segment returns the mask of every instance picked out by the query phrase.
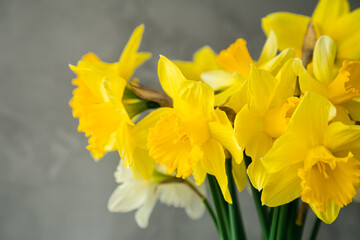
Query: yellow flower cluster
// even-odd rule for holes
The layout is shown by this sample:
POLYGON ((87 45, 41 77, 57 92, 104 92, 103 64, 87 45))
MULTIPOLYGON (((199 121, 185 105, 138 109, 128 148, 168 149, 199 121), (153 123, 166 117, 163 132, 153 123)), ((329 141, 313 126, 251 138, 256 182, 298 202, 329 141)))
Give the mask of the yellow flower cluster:
POLYGON ((95 159, 99 159, 107 152, 117 150, 126 167, 131 168, 135 179, 156 179, 157 166, 163 165, 167 167, 169 176, 185 179, 193 175, 196 185, 202 185, 208 173, 216 178, 226 202, 233 202, 228 187, 229 182, 224 160, 232 157, 232 174, 240 192, 245 187, 248 177, 255 188, 261 191, 262 204, 272 207, 283 205, 300 197, 303 202, 308 203, 316 215, 327 224, 336 219, 340 209, 351 202, 360 184, 360 73, 360 8, 350 13, 348 1, 344 0, 320 0, 312 17, 303 16, 289 13, 274 13, 263 18, 263 28, 268 37, 258 61, 252 58, 243 39, 239 39, 217 55, 210 47, 204 47, 195 53, 193 62, 172 61, 161 55, 158 64, 158 75, 162 88, 169 98, 169 105, 154 104, 156 97, 146 97, 154 93, 145 88, 145 94, 139 94, 136 90, 137 83, 132 80, 133 73, 151 54, 138 52, 144 26, 135 29, 118 62, 109 64, 103 62, 92 53, 85 55, 77 66, 69 66, 78 76, 73 82, 77 87, 70 104, 73 109, 73 116, 79 118, 79 131, 83 131, 89 138, 88 148, 95 159), (305 59, 305 50, 309 51, 307 44, 311 31, 315 32, 313 43, 310 47, 311 59, 305 59), (138 116, 152 106, 158 107, 140 120, 138 116), (246 170, 243 154, 250 156, 252 160, 246 170))

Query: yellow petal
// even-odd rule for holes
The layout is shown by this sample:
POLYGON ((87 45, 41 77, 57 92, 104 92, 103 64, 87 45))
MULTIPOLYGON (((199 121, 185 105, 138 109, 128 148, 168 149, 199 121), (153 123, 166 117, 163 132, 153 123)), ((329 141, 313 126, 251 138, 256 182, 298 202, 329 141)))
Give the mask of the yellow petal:
POLYGON ((260 65, 261 65, 267 62, 271 59, 275 57, 277 53, 278 48, 277 47, 277 41, 276 36, 273 31, 270 30, 270 32, 265 43, 258 61, 257 64, 260 65))
POLYGON ((310 203, 310 206, 319 219, 328 224, 331 224, 337 217, 341 208, 341 207, 337 205, 334 201, 330 200, 330 201, 327 206, 326 211, 322 211, 318 210, 314 203, 310 203))
POLYGON ((251 182, 254 187, 260 191, 264 186, 264 184, 267 178, 268 174, 262 163, 262 162, 260 159, 256 160, 253 159, 253 160, 249 166, 248 165, 247 173, 251 182))
POLYGON ((324 96, 328 96, 328 91, 327 86, 312 77, 304 67, 300 59, 295 59, 293 63, 294 72, 299 76, 299 80, 300 88, 303 93, 310 91, 318 93, 324 96))
POLYGON ((292 58, 295 57, 295 52, 293 48, 288 48, 283 51, 278 55, 270 60, 264 64, 263 65, 259 65, 259 68, 261 68, 268 71, 274 76, 275 76, 287 61, 292 58))
POLYGON ((352 152, 357 149, 360 149, 360 126, 356 125, 346 125, 340 122, 335 122, 330 124, 326 130, 324 141, 324 145, 330 149, 333 153, 342 152, 346 152, 350 151, 352 152))
POLYGON ((174 108, 182 114, 184 119, 187 118, 191 119, 195 118, 199 118, 210 119, 213 117, 214 105, 214 93, 211 87, 206 84, 202 82, 188 81, 184 81, 181 85, 178 91, 178 97, 174 101, 174 108))
POLYGON ((239 191, 241 191, 246 187, 247 183, 247 179, 245 162, 244 161, 239 164, 236 163, 234 159, 232 159, 232 171, 234 179, 235 182, 239 191))
POLYGON ((196 52, 195 53, 193 57, 193 62, 178 61, 174 61, 175 65, 177 65, 186 78, 191 80, 200 81, 201 81, 201 79, 200 75, 204 72, 214 71, 215 70, 220 69, 220 67, 216 61, 216 56, 217 56, 213 50, 208 46, 204 46, 196 52))
POLYGON ((122 114, 123 118, 123 120, 127 122, 128 124, 133 125, 133 124, 125 108, 122 100, 124 92, 126 85, 126 80, 120 77, 114 76, 110 76, 105 79, 104 80, 104 86, 107 92, 108 97, 114 108, 122 114))
POLYGON ((327 36, 321 36, 317 41, 314 49, 313 58, 313 73, 316 79, 323 83, 328 84, 333 80, 334 76, 334 65, 336 53, 336 45, 334 41, 330 38, 327 36))
POLYGON ((278 83, 276 87, 275 92, 270 105, 270 108, 277 107, 283 105, 285 101, 286 102, 288 98, 294 96, 295 93, 297 76, 294 71, 293 68, 293 59, 289 59, 282 67, 276 77, 278 79, 278 83))
POLYGON ((350 9, 349 4, 347 0, 321 0, 318 4, 315 9, 312 17, 312 21, 315 26, 316 30, 318 31, 318 35, 322 35, 327 33, 331 31, 334 26, 334 25, 339 18, 344 15, 348 13, 349 13, 350 9))
POLYGON ((228 150, 237 164, 240 164, 243 158, 242 150, 240 146, 238 144, 235 137, 235 133, 226 115, 226 113, 216 108, 215 113, 218 119, 217 121, 213 121, 208 123, 210 134, 212 139, 216 140, 218 142, 228 150))
POLYGON ((286 133, 275 140, 272 147, 268 152, 262 159, 262 163, 269 173, 274 173, 284 169, 285 168, 302 162, 305 158, 306 153, 308 149, 306 141, 300 137, 296 134, 290 133, 286 133))
POLYGON ((255 138, 263 131, 263 121, 261 117, 256 113, 253 111, 251 111, 248 105, 245 105, 241 110, 236 116, 234 124, 236 138, 239 144, 243 149, 247 148, 248 144, 255 138))
POLYGON ((278 80, 268 72, 264 70, 258 69, 252 64, 251 71, 249 77, 249 87, 251 95, 250 104, 250 109, 252 109, 258 113, 261 116, 265 114, 269 107, 276 87, 278 83, 278 80))
POLYGON ((246 41, 243 39, 238 39, 235 43, 231 44, 228 49, 221 51, 216 60, 224 68, 232 73, 236 71, 241 73, 244 76, 248 76, 250 69, 251 64, 253 64, 253 61, 250 55, 246 46, 246 41))
POLYGON ((119 67, 118 71, 120 76, 127 80, 129 80, 135 69, 145 61, 152 56, 151 55, 150 53, 137 53, 137 51, 140 45, 142 36, 144 29, 144 25, 139 25, 133 32, 128 42, 123 51, 119 60, 119 67))
POLYGON ((252 138, 248 143, 245 150, 247 155, 251 157, 254 161, 258 160, 264 156, 270 149, 273 144, 273 140, 272 137, 263 132, 261 132, 252 138))
POLYGON ((277 40, 278 47, 280 50, 284 50, 287 48, 294 48, 296 52, 296 57, 301 57, 302 46, 307 29, 310 19, 309 17, 290 13, 282 12, 274 13, 268 15, 262 19, 262 26, 266 34, 269 35, 271 30, 273 30, 276 36, 277 40))
POLYGON ((200 185, 205 181, 207 173, 204 169, 202 165, 202 161, 198 161, 193 163, 193 175, 195 179, 195 184, 199 186, 200 185))
POLYGON ((228 179, 226 174, 225 163, 225 155, 222 147, 219 143, 214 140, 210 139, 208 142, 203 145, 204 153, 204 158, 201 162, 205 171, 210 174, 216 177, 222 192, 225 200, 229 203, 232 203, 232 201, 230 193, 228 187, 228 179))
POLYGON ((345 104, 345 106, 350 114, 351 118, 356 121, 360 121, 360 101, 358 99, 354 99, 345 104))
POLYGON ((336 24, 331 26, 331 31, 327 34, 332 38, 333 38, 338 45, 338 51, 337 58, 342 59, 349 59, 356 60, 360 59, 360 45, 358 44, 360 41, 360 20, 359 22, 360 16, 360 7, 354 11, 341 17, 341 18, 337 20, 336 24))
POLYGON ((292 117, 288 126, 288 131, 298 134, 301 138, 306 139, 309 146, 314 147, 322 145, 324 138, 326 129, 328 125, 328 122, 333 115, 333 112, 337 112, 335 108, 325 97, 315 93, 306 93, 300 102, 292 117))
POLYGON ((216 70, 218 71, 214 71, 206 72, 201 74, 201 78, 204 82, 210 86, 211 86, 214 91, 217 91, 230 86, 234 84, 236 80, 235 79, 232 74, 226 71, 220 70, 216 70))
POLYGON ((266 206, 274 207, 282 205, 292 201, 300 196, 301 192, 301 187, 300 183, 301 179, 298 177, 297 172, 301 165, 301 163, 297 164, 291 165, 276 173, 270 174, 267 178, 267 180, 262 192, 261 200, 263 204, 268 205, 266 206), (278 180, 281 179, 281 181, 278 180))
POLYGON ((174 99, 179 93, 178 92, 181 84, 185 81, 187 81, 183 75, 180 70, 175 64, 165 57, 161 55, 158 64, 158 74, 161 85, 163 89, 170 97, 174 99))

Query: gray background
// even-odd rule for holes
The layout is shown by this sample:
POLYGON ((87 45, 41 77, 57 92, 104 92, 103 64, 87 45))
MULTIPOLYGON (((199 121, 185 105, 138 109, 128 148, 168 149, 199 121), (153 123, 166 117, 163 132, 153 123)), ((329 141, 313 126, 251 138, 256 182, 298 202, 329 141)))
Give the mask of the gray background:
MULTIPOLYGON (((116 61, 132 30, 141 23, 147 25, 141 49, 153 52, 153 59, 145 64, 137 73, 142 83, 159 88, 156 73, 157 56, 161 53, 170 58, 190 60, 194 51, 207 43, 218 52, 240 37, 246 38, 251 53, 256 59, 265 39, 260 26, 260 18, 273 11, 289 11, 310 15, 316 3, 312 1, 217 1, 163 0, 123 1, 119 0, 87 1, 0 1, 0 211, 0 240, 18 239, 51 240, 62 239, 218 239, 209 215, 195 221, 189 220, 183 210, 158 204, 150 219, 150 225, 145 231, 138 228, 134 220, 134 213, 119 214, 109 213, 106 207, 108 198, 117 185, 112 176, 119 159, 116 153, 109 154, 99 163, 94 162, 85 148, 88 140, 76 130, 78 121, 72 118, 68 102, 72 95, 71 79, 75 76, 68 68, 69 63, 76 64, 82 55, 90 51, 94 52, 104 60, 110 62, 116 61)), ((319 239, 358 239, 360 218, 360 205, 352 204, 341 211, 339 218, 331 225, 322 225, 319 239)), ((242 192, 239 196, 249 239, 261 239, 260 231, 252 201, 247 192, 242 192)), ((359 1, 351 1, 352 8, 360 6, 359 1)), ((314 215, 310 213, 308 217, 313 220, 314 215)))

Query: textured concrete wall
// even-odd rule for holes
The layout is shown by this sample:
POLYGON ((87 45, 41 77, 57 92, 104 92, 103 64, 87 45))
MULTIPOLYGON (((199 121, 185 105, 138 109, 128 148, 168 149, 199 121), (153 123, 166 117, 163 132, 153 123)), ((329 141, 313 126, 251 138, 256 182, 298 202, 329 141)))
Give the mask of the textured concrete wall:
MULTIPOLYGON (((72 118, 68 102, 72 95, 71 79, 75 76, 68 68, 69 63, 76 64, 83 54, 93 51, 104 60, 110 62, 117 60, 132 30, 141 23, 147 25, 141 49, 153 52, 153 59, 145 64, 137 73, 142 83, 159 88, 156 73, 156 64, 160 53, 170 58, 191 59, 192 53, 201 46, 208 44, 218 51, 225 48, 239 37, 245 38, 253 56, 258 56, 265 38, 260 27, 260 18, 273 11, 290 11, 310 15, 315 5, 315 1, 279 1, 248 1, 152 0, 133 1, 115 0, 10 1, 2 0, 0 4, 0 200, 0 239, 59 240, 100 239, 217 239, 217 234, 208 215, 197 221, 190 221, 183 211, 158 204, 150 219, 150 225, 145 231, 138 228, 134 220, 134 213, 122 214, 109 213, 106 207, 108 198, 116 186, 113 174, 119 159, 117 153, 109 154, 99 163, 95 163, 85 149, 87 141, 83 134, 76 132, 78 121, 72 118)), ((339 218, 334 224, 327 226, 323 225, 320 231, 320 239, 358 239, 360 218, 360 205, 352 204, 341 211, 339 218)), ((244 191, 240 196, 245 223, 250 239, 260 239, 260 231, 252 200, 244 191)), ((360 7, 359 2, 354 0, 351 7, 360 7)), ((314 218, 312 212, 308 218, 314 218)))

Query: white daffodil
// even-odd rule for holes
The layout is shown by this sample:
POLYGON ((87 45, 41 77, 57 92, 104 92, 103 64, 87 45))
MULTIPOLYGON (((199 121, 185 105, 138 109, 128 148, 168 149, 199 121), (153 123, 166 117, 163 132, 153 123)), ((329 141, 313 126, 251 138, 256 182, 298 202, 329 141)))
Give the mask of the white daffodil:
MULTIPOLYGON (((167 170, 164 171, 163 167, 157 166, 155 172, 157 172, 151 179, 135 179, 130 168, 127 168, 121 160, 115 173, 116 182, 120 184, 111 195, 108 204, 109 211, 114 212, 128 212, 137 209, 135 215, 135 219, 138 225, 142 228, 146 228, 148 225, 149 218, 152 211, 155 206, 157 199, 166 204, 171 206, 184 208, 188 216, 193 219, 199 219, 203 214, 205 209, 201 200, 189 186, 181 181, 172 181, 173 177, 166 178, 165 174, 167 170), (160 178, 156 175, 160 175, 160 178)), ((196 186, 193 184, 193 180, 188 180, 201 194, 205 196, 205 186, 196 186)))

